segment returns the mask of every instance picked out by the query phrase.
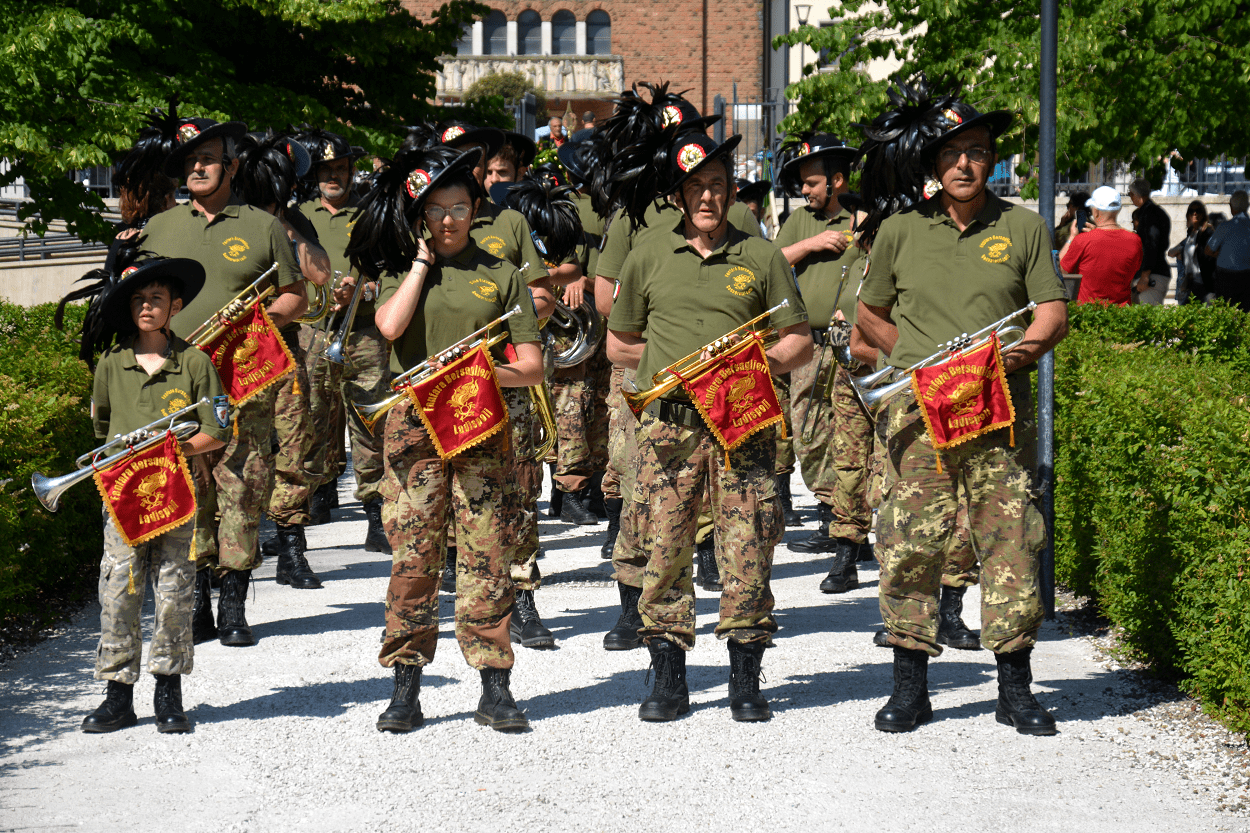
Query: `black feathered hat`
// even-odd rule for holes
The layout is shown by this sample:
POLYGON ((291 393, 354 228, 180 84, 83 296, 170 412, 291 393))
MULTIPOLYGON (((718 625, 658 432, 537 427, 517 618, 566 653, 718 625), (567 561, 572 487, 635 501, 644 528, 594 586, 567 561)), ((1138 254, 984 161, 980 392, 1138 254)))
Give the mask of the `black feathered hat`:
POLYGON ((180 123, 176 110, 178 99, 175 95, 169 100, 167 113, 154 109, 146 118, 148 126, 140 130, 138 138, 132 147, 115 165, 112 176, 113 183, 120 188, 124 188, 133 193, 138 191, 140 184, 155 174, 164 175, 164 162, 176 146, 178 140, 177 131, 180 123))
POLYGON ((231 183, 231 191, 247 204, 263 208, 273 205, 284 208, 288 205, 297 182, 311 167, 310 155, 302 143, 287 134, 277 134, 270 130, 265 133, 248 133, 239 144, 239 168, 231 183))
POLYGON ((1013 119, 1013 114, 1006 110, 997 110, 982 114, 969 104, 961 100, 955 99, 939 111, 934 123, 938 133, 921 148, 921 154, 928 160, 935 158, 938 151, 945 143, 977 127, 984 127, 988 129, 991 139, 996 139, 1009 127, 1013 119))
POLYGON ((497 203, 520 212, 530 225, 536 246, 546 261, 559 264, 575 253, 579 244, 583 241, 583 230, 578 209, 572 197, 575 191, 571 186, 557 184, 548 177, 528 175, 515 183, 496 183, 491 189, 491 196, 497 203))
POLYGON ((184 174, 184 161, 189 152, 208 141, 217 138, 238 140, 245 134, 247 127, 245 123, 236 121, 222 123, 206 118, 182 118, 177 129, 177 144, 165 161, 164 173, 171 178, 181 178, 184 174))
MULTIPOLYGON (((843 159, 849 167, 859 155, 859 149, 845 144, 841 139, 830 133, 801 133, 788 138, 781 148, 785 158, 779 170, 779 180, 783 190, 791 196, 801 196, 801 167, 809 161, 843 159)), ((832 171, 827 164, 824 169, 828 188, 832 188, 832 171)))
POLYGON ((667 154, 670 183, 660 196, 664 196, 679 191, 682 185, 691 177, 715 161, 723 160, 734 151, 743 138, 740 134, 735 134, 719 145, 712 138, 701 132, 687 133, 675 138, 667 154))
POLYGON ((306 148, 311 158, 311 165, 313 169, 320 164, 345 158, 353 161, 366 154, 363 148, 350 145, 343 136, 329 131, 314 128, 304 125, 296 137, 306 148))
POLYGON ((82 323, 79 357, 94 369, 96 355, 138 331, 130 310, 130 300, 136 290, 158 279, 176 284, 184 307, 200 292, 206 279, 202 264, 190 259, 156 257, 142 251, 131 240, 112 247, 104 267, 87 272, 78 282, 93 282, 68 294, 59 302, 54 317, 55 326, 62 329, 64 310, 69 302, 88 299, 89 306, 82 323))
POLYGON ((360 204, 349 242, 345 252, 354 266, 367 276, 376 277, 383 269, 403 273, 417 256, 417 233, 413 228, 429 195, 460 173, 471 173, 483 157, 481 149, 477 147, 463 153, 449 147, 440 145, 426 148, 403 149, 384 167, 373 174, 371 191, 360 204))
POLYGON ((481 145, 485 147, 484 160, 488 160, 499 152, 505 141, 504 131, 491 127, 480 128, 462 121, 447 121, 438 123, 434 128, 437 141, 452 148, 463 148, 470 145, 481 145))
POLYGON ((762 202, 764 198, 771 190, 772 182, 768 180, 759 180, 755 182, 750 182, 744 179, 736 179, 737 191, 737 202, 762 202))
POLYGON ((513 148, 517 157, 517 163, 519 167, 528 167, 533 163, 538 151, 537 143, 532 139, 520 133, 508 131, 503 134, 505 138, 505 143, 513 148))

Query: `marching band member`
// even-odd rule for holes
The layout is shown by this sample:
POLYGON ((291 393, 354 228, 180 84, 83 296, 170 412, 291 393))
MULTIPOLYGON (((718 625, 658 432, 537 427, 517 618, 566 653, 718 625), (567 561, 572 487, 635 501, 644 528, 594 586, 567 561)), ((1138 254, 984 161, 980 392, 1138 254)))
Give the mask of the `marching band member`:
MULTIPOLYGON (((287 326, 307 308, 300 270, 287 233, 276 218, 262 210, 239 204, 231 195, 230 183, 238 169, 237 144, 247 128, 240 122, 219 123, 205 118, 184 118, 179 125, 179 142, 165 162, 165 173, 172 178, 182 177, 192 199, 153 217, 145 228, 141 246, 159 255, 191 258, 204 266, 206 278, 203 290, 183 309, 182 321, 201 322, 214 316, 277 262, 276 298, 266 311, 275 328, 287 326)), ((271 438, 277 389, 270 379, 235 410, 235 432, 227 447, 195 458, 196 477, 208 491, 198 507, 196 538, 197 557, 205 558, 215 550, 222 583, 216 628, 222 645, 251 646, 256 641, 246 620, 245 599, 251 572, 261 562, 258 547, 258 521, 266 506, 273 469, 271 438), (219 510, 220 523, 213 521, 219 510)), ((246 363, 250 357, 236 352, 231 360, 246 363)), ((207 592, 207 576, 198 580, 207 592)))
MULTIPOLYGON (((195 592, 196 561, 192 551, 193 487, 184 459, 223 447, 230 431, 214 417, 212 404, 204 403, 184 417, 200 424, 197 432, 181 442, 172 460, 162 454, 161 466, 134 468, 134 489, 118 486, 121 497, 109 501, 104 523, 104 552, 100 567, 101 636, 95 663, 95 678, 108 681, 106 700, 81 723, 84 733, 108 733, 136 723, 132 691, 139 674, 142 645, 140 618, 149 576, 153 585, 155 616, 147 669, 155 678, 154 708, 159 733, 184 733, 193 729, 182 707, 181 676, 192 672, 194 652, 191 621, 195 592), (165 491, 170 480, 180 480, 184 492, 165 491)), ((76 300, 98 292, 84 322, 82 343, 90 364, 93 352, 104 350, 94 376, 92 418, 97 438, 125 437, 204 398, 224 397, 222 383, 208 356, 171 333, 169 320, 197 296, 205 280, 203 268, 193 260, 155 258, 134 262, 134 248, 114 252, 105 268, 87 275, 101 280, 87 291, 71 293, 76 300)), ((117 464, 123 468, 134 456, 117 464)))
POLYGON ((454 385, 439 374, 433 380, 455 405, 414 406, 409 398, 389 410, 384 431, 383 521, 393 552, 393 566, 386 598, 386 622, 379 662, 396 670, 393 698, 376 723, 380 731, 405 732, 420 725, 423 718, 418 698, 421 668, 433 661, 438 635, 438 580, 445 554, 445 538, 454 518, 458 532, 459 572, 456 590, 456 636, 467 663, 481 672, 483 691, 474 720, 498 730, 523 730, 528 724, 509 691, 509 678, 514 659, 508 629, 515 593, 510 576, 513 528, 507 516, 513 448, 500 399, 494 409, 477 408, 471 396, 498 392, 495 385, 520 389, 542 381, 537 325, 522 276, 513 265, 484 251, 471 236, 473 220, 485 200, 473 169, 482 159, 479 149, 460 154, 448 148, 404 149, 376 179, 376 188, 362 203, 348 251, 354 265, 369 277, 385 269, 375 321, 382 336, 393 342, 391 369, 399 374, 432 359, 441 368, 438 354, 518 305, 520 310, 504 323, 517 357, 482 378, 461 376, 472 384, 454 385), (456 428, 479 430, 489 416, 489 431, 451 456, 433 419, 456 420, 456 428))
POLYGON ((926 360, 938 345, 1022 312, 1027 301, 1038 305, 1021 341, 998 357, 994 339, 981 366, 966 355, 957 367, 937 365, 932 383, 914 385, 916 396, 895 396, 886 403, 887 493, 879 516, 877 557, 881 564, 880 607, 894 653, 894 692, 875 717, 878 731, 905 732, 933 716, 927 688, 927 660, 942 653, 938 640, 938 592, 950 537, 955 532, 959 507, 966 507, 972 544, 981 563, 982 645, 996 655, 999 684, 996 719, 1024 734, 1055 735, 1055 720, 1031 694, 1030 658, 1043 615, 1037 578, 1046 529, 1033 492, 1036 423, 1028 373, 1037 359, 1061 340, 1068 330, 1065 293, 1052 262, 1050 233, 1043 219, 988 192, 985 185, 996 161, 995 140, 1012 122, 1006 110, 982 114, 954 95, 931 101, 923 78, 915 88, 904 87, 904 103, 866 127, 864 189, 872 256, 859 301, 857 326, 866 342, 887 354, 889 365, 903 370, 926 360), (883 200, 874 200, 871 185, 912 165, 933 179, 939 189, 933 198, 879 220, 895 195, 883 189, 883 200), (939 410, 945 396, 952 408, 939 410))
MULTIPOLYGON (((772 712, 758 689, 762 655, 776 629, 770 585, 772 551, 785 529, 774 476, 776 447, 774 423, 783 418, 773 393, 770 405, 775 415, 735 447, 720 448, 724 426, 712 426, 690 398, 675 392, 653 402, 641 413, 637 436, 639 462, 634 501, 644 516, 639 543, 648 552, 639 607, 641 631, 656 673, 655 686, 638 711, 642 721, 670 721, 689 710, 684 654, 694 646, 695 628, 691 552, 704 490, 709 490, 724 582, 717 635, 729 641, 731 715, 738 721, 768 720, 772 712)), ((613 362, 636 370, 638 380, 650 380, 686 355, 768 311, 781 340, 767 351, 767 361, 739 387, 734 376, 724 384, 737 407, 754 401, 751 386, 771 386, 770 373, 784 373, 807 361, 813 349, 805 311, 783 255, 773 245, 735 230, 726 219, 733 198, 732 153, 742 137, 735 136, 719 146, 704 133, 690 131, 676 138, 667 155, 668 170, 654 172, 668 181, 679 213, 675 219, 655 219, 664 225, 631 251, 620 274, 619 289, 608 321, 608 353, 613 362)))

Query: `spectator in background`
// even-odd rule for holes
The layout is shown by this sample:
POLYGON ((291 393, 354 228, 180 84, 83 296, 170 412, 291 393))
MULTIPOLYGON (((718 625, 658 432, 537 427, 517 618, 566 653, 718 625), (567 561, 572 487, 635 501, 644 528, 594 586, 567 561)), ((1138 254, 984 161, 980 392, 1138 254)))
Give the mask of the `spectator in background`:
POLYGON ((1117 224, 1122 202, 1121 195, 1108 185, 1095 189, 1087 202, 1091 220, 1080 229, 1073 222, 1073 232, 1060 253, 1060 265, 1065 273, 1078 273, 1082 276, 1077 303, 1100 302, 1125 306, 1130 303, 1132 282, 1142 272, 1143 244, 1137 235, 1117 224))
POLYGON ((563 119, 559 116, 552 116, 549 120, 548 126, 550 133, 549 138, 552 144, 557 148, 564 144, 567 139, 563 119))
POLYGON ((1074 191, 1069 196, 1069 201, 1064 214, 1056 225, 1054 231, 1054 237, 1055 245, 1061 248, 1065 245, 1075 232, 1082 230, 1090 220, 1090 216, 1087 205, 1090 195, 1084 191, 1074 191))
POLYGON ((1129 195, 1136 208, 1132 216, 1133 225, 1142 243, 1143 256, 1136 288, 1138 303, 1156 305, 1163 304, 1171 279, 1171 268, 1166 259, 1170 232, 1170 220, 1165 211, 1150 199, 1151 186, 1148 180, 1139 177, 1131 184, 1129 195))
POLYGON ((582 128, 593 130, 595 126, 595 114, 591 111, 585 111, 582 116, 582 128))
POLYGON ((1207 254, 1206 245, 1213 231, 1209 222, 1205 205, 1201 200, 1194 200, 1189 205, 1186 212, 1187 238, 1168 251, 1168 256, 1178 258, 1178 281, 1175 295, 1178 305, 1190 302, 1207 303, 1214 297, 1213 287, 1216 259, 1207 254))
POLYGON ((1250 199, 1245 190, 1237 190, 1230 196, 1229 206, 1232 218, 1216 227, 1204 248, 1208 255, 1217 258, 1214 285, 1214 292, 1217 297, 1224 299, 1246 311, 1250 311, 1250 219, 1246 214, 1250 199))

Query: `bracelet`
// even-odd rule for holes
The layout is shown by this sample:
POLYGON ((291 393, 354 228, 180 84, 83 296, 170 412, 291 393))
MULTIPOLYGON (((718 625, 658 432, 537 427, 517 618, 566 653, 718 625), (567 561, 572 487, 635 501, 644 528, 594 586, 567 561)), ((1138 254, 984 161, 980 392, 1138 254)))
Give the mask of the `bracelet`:
POLYGON ((414 264, 419 263, 423 264, 428 268, 426 269, 432 268, 433 263, 429 261, 422 258, 415 258, 413 262, 414 264))

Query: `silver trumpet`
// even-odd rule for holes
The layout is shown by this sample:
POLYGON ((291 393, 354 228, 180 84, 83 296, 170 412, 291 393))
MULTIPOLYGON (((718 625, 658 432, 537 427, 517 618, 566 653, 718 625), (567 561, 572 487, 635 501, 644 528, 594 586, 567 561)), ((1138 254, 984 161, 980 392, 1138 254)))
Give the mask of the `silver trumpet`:
MULTIPOLYGON (((319 358, 341 365, 346 365, 350 362, 345 351, 347 338, 353 325, 361 298, 363 287, 367 282, 363 276, 358 278, 348 307, 333 341, 326 345, 317 352, 319 358)), ((326 320, 332 320, 332 316, 326 320)))
MULTIPOLYGON (((61 495, 73 485, 92 476, 97 469, 105 469, 129 455, 142 451, 164 440, 167 431, 172 431, 179 441, 185 441, 200 431, 200 423, 190 421, 176 422, 177 418, 195 410, 205 404, 213 404, 217 413, 216 403, 206 397, 196 402, 158 419, 124 436, 119 435, 107 443, 77 458, 76 462, 77 470, 60 476, 47 477, 37 471, 31 474, 32 489, 40 502, 49 512, 57 512, 61 495)), ((222 416, 217 416, 218 423, 222 423, 222 416)), ((222 427, 229 423, 228 417, 222 427)))
POLYGON ((1008 322, 1036 308, 1036 302, 1030 302, 1025 306, 970 335, 966 333, 941 345, 936 352, 906 369, 888 367, 858 379, 852 376, 852 385, 869 415, 875 417, 882 406, 891 398, 910 389, 912 384, 911 373, 916 370, 944 363, 957 353, 979 348, 988 342, 992 334, 997 331, 1004 350, 1010 349, 1024 340, 1025 328, 1018 326, 1001 327, 1008 322))

